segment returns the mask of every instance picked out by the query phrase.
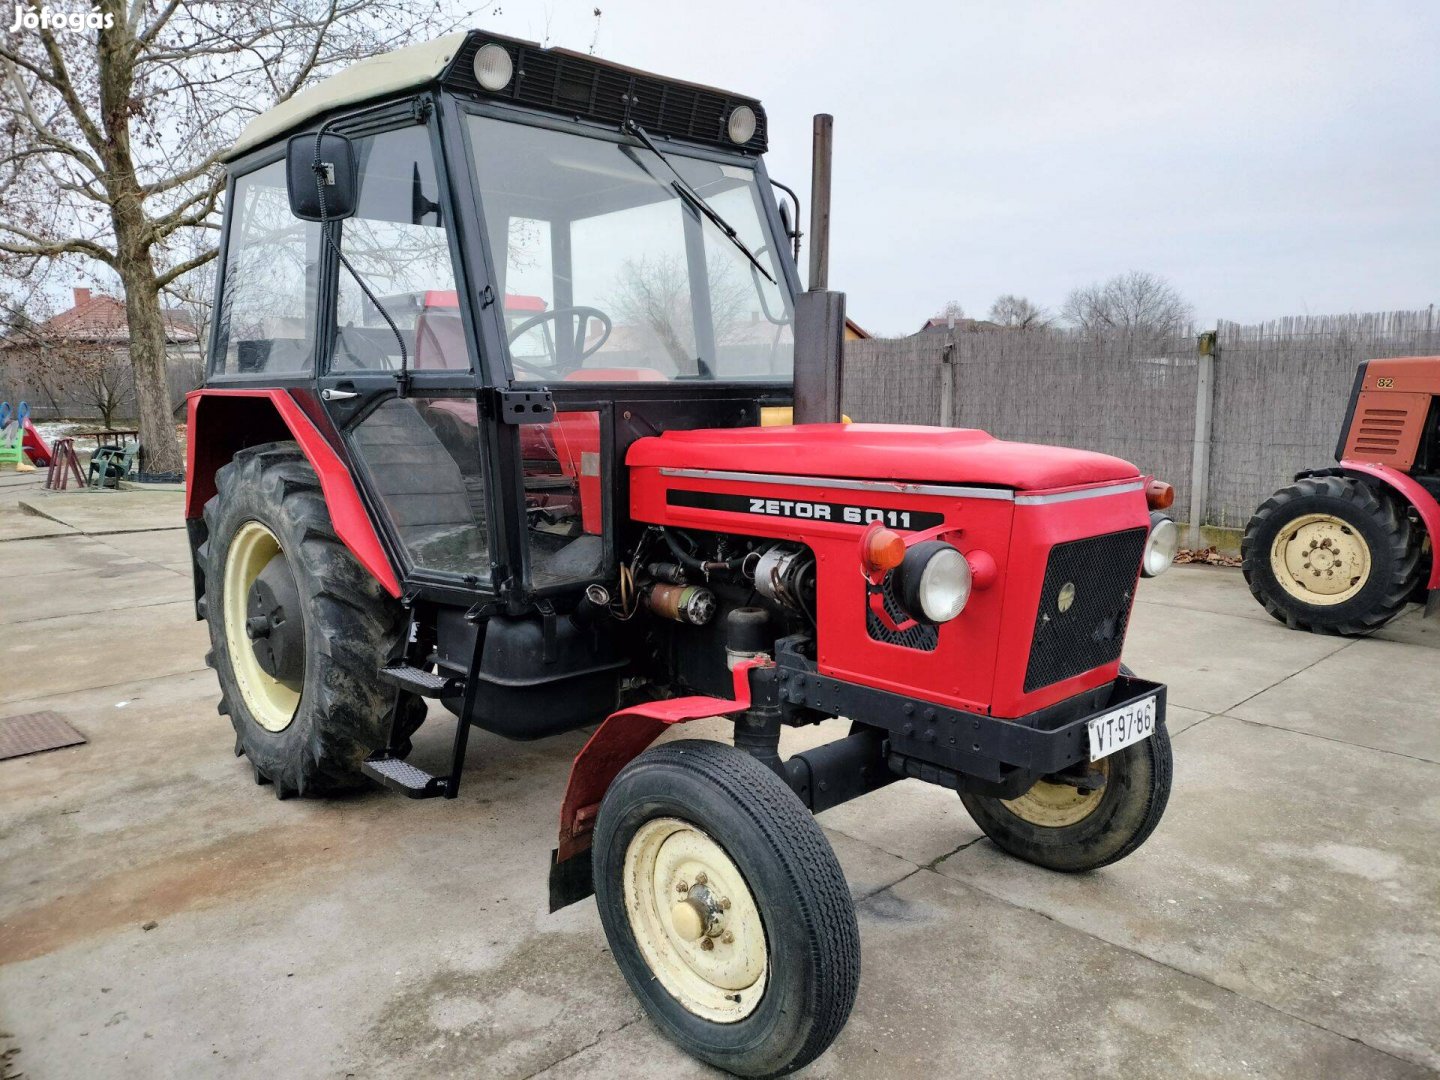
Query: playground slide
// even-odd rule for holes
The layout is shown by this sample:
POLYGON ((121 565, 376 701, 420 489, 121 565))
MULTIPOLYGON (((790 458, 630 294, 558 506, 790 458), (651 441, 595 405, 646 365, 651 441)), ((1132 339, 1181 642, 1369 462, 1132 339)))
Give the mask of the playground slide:
POLYGON ((22 401, 12 417, 12 410, 8 401, 0 401, 0 450, 5 460, 18 461, 17 443, 34 466, 48 467, 52 458, 52 451, 31 421, 28 403, 22 401))
POLYGON ((33 424, 27 415, 23 420, 24 438, 23 446, 26 453, 33 464, 39 467, 48 467, 51 462, 52 454, 50 448, 33 424))

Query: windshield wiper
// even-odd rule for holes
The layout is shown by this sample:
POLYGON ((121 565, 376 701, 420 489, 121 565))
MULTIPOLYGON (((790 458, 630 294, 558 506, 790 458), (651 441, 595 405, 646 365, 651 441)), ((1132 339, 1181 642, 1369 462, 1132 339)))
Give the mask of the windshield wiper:
POLYGON ((746 258, 757 271, 773 284, 777 284, 776 280, 759 259, 740 238, 734 227, 712 208, 675 167, 666 155, 661 152, 641 126, 631 119, 623 125, 623 130, 637 137, 647 149, 666 165, 675 178, 670 185, 684 202, 715 225, 746 258))

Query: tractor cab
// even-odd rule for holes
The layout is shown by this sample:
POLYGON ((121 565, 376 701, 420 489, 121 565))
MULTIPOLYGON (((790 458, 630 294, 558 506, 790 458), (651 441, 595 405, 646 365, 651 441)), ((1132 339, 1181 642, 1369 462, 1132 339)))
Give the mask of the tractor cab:
POLYGON ((765 146, 764 109, 752 99, 674 81, 662 82, 586 57, 472 32, 367 61, 256 120, 237 144, 233 160, 211 389, 280 384, 318 397, 310 408, 359 475, 366 500, 376 506, 385 553, 409 588, 459 590, 520 607, 555 592, 573 595, 616 572, 616 502, 626 496, 618 465, 631 441, 672 427, 755 425, 762 406, 788 404, 793 366, 793 294, 798 286, 789 243, 760 155, 765 146), (372 88, 388 80, 413 84, 379 102, 372 88))

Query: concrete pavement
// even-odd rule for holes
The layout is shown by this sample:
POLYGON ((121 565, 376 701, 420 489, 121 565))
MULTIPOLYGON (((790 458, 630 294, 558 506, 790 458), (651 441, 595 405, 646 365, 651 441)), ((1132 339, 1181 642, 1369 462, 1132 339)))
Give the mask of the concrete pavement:
MULTIPOLYGON (((465 789, 457 802, 410 803, 377 791, 335 801, 276 801, 235 757, 189 602, 188 559, 175 496, 146 493, 44 497, 35 482, 0 474, 0 717, 53 708, 86 734, 87 745, 0 763, 0 1055, 0 1075, 32 1077, 683 1077, 719 1075, 678 1053, 645 1022, 608 955, 592 901, 547 915, 545 870, 567 768, 583 734, 526 745, 473 733, 465 789)), ((1367 641, 1320 638, 1284 630, 1250 600, 1237 571, 1184 566, 1142 587, 1126 658, 1140 672, 1169 682, 1177 777, 1169 810, 1154 838, 1132 858, 1088 876, 1058 876, 1008 859, 982 838, 952 793, 906 781, 821 816, 857 896, 865 958, 860 997, 848 1028, 808 1077, 890 1077, 907 1072, 975 1077, 1434 1077, 1440 1069, 1440 629, 1411 615, 1367 641)), ((442 762, 452 727, 445 713, 417 736, 417 764, 442 762)), ((794 745, 829 738, 834 728, 796 734, 794 745)))

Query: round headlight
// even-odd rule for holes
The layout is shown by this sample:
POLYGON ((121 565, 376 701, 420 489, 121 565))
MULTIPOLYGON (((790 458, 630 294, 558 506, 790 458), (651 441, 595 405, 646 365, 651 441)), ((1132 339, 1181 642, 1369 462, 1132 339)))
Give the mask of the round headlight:
POLYGON ((899 576, 898 600, 906 612, 918 621, 931 624, 947 622, 958 616, 965 606, 972 589, 972 575, 970 565, 961 552, 951 545, 940 541, 926 541, 910 547, 898 572, 899 576))
POLYGON ((508 51, 502 46, 492 42, 481 47, 476 54, 473 66, 475 76, 479 84, 485 91, 496 92, 502 90, 509 84, 513 75, 513 61, 508 51))
POLYGON ((1151 526, 1142 557, 1142 572, 1145 577, 1156 577, 1170 568, 1178 552, 1180 536, 1178 528, 1174 521, 1157 511, 1151 513, 1151 526))
POLYGON ((757 117, 753 109, 747 105, 741 105, 734 109, 730 115, 727 124, 727 134, 734 143, 741 145, 748 143, 755 134, 757 126, 757 117))

